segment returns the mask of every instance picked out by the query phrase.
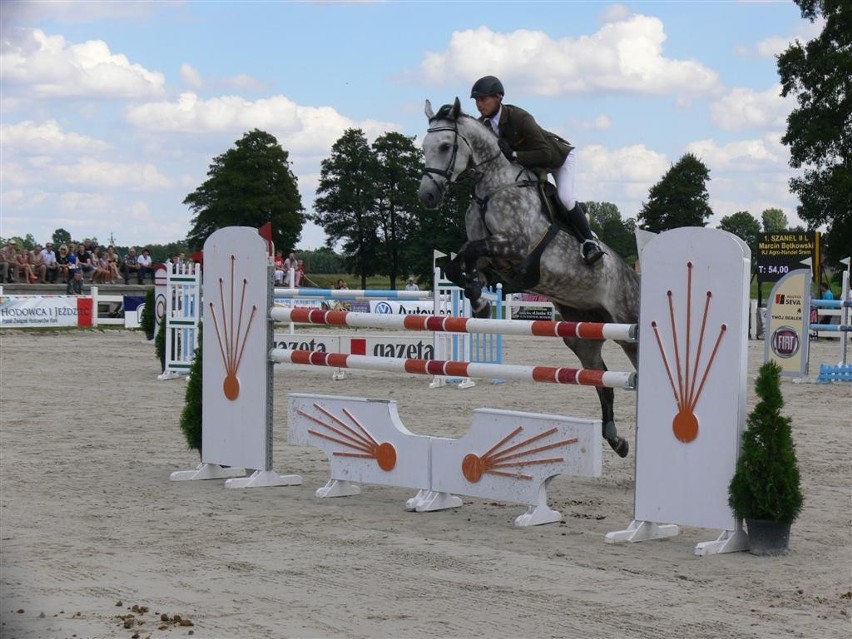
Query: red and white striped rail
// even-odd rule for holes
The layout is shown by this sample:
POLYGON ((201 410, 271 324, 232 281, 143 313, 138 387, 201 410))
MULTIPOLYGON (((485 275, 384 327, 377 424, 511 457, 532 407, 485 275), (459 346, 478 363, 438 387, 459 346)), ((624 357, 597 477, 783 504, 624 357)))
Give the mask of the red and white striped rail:
POLYGON ((273 362, 305 365, 439 376, 481 378, 500 378, 559 384, 570 384, 635 390, 636 373, 555 367, 499 364, 418 359, 390 358, 301 350, 279 349, 271 349, 269 356, 273 362))
POLYGON ((503 335, 540 336, 602 340, 610 339, 633 342, 637 340, 636 324, 595 323, 591 322, 503 320, 451 317, 413 314, 409 315, 388 315, 342 311, 330 311, 306 308, 285 308, 273 307, 269 313, 274 321, 361 328, 374 328, 440 332, 498 334, 503 335))

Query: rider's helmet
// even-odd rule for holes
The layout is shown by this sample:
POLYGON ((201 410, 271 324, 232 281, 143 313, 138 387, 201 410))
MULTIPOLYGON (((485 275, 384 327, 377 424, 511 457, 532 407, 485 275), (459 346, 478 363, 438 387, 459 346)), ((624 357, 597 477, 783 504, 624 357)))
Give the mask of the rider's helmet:
POLYGON ((500 80, 494 76, 489 75, 483 77, 476 81, 471 90, 471 98, 478 98, 498 94, 502 96, 504 95, 504 88, 500 80))

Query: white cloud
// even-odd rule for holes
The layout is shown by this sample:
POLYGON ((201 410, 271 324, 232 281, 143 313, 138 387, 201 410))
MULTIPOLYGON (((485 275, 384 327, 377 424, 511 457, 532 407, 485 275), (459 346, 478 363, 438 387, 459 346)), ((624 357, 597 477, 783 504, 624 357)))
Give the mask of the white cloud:
POLYGON ((633 145, 616 149, 612 149, 599 145, 589 145, 578 149, 577 168, 577 196, 581 200, 609 201, 617 204, 623 216, 633 216, 639 210, 621 210, 627 201, 636 206, 636 201, 646 199, 650 187, 659 180, 670 167, 669 161, 663 154, 641 145, 633 145))
POLYGON ((38 29, 14 29, 4 38, 0 52, 0 67, 7 93, 16 94, 26 92, 30 98, 63 98, 84 97, 88 99, 157 97, 164 93, 164 77, 161 73, 149 71, 140 65, 132 63, 124 55, 112 53, 105 41, 93 40, 80 44, 69 43, 61 36, 50 36, 38 29))
POLYGON ((747 88, 735 88, 728 91, 720 98, 711 104, 710 113, 712 122, 717 126, 726 130, 740 130, 752 128, 786 128, 786 119, 790 112, 795 106, 795 99, 791 96, 781 98, 781 84, 776 84, 762 92, 747 88))
POLYGON ((187 63, 185 63, 180 66, 180 74, 182 82, 185 86, 191 89, 198 89, 202 87, 203 81, 199 72, 191 65, 187 63))
POLYGON ((35 155, 47 153, 66 153, 97 152, 109 149, 110 145, 98 139, 72 132, 64 132, 56 120, 48 120, 41 123, 26 120, 15 124, 0 124, 0 134, 6 152, 20 152, 29 155, 35 155))
POLYGON ((356 123, 330 107, 311 107, 301 106, 283 96, 274 96, 253 101, 233 95, 204 100, 191 92, 183 92, 176 101, 165 101, 129 106, 126 111, 126 120, 140 129, 161 132, 197 133, 204 132, 245 132, 255 128, 267 131, 276 136, 280 144, 291 152, 327 152, 346 128, 360 128, 370 138, 399 129, 397 124, 369 120, 356 123))
POLYGON ((695 60, 667 59, 663 53, 663 44, 666 38, 662 22, 656 18, 617 11, 610 14, 608 22, 589 37, 553 39, 541 31, 519 30, 504 35, 483 27, 453 33, 445 52, 427 52, 415 76, 430 83, 464 82, 487 73, 498 75, 507 87, 508 94, 519 91, 549 96, 597 91, 617 91, 646 94, 703 94, 718 90, 720 82, 717 73, 695 60))

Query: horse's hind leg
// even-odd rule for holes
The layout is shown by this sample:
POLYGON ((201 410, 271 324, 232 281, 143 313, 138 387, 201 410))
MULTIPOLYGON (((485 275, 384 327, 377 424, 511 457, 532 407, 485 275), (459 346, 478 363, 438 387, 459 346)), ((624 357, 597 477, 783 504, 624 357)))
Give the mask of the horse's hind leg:
MULTIPOLYGON (((602 411, 602 436, 620 457, 626 457, 629 451, 629 443, 623 437, 619 436, 615 422, 614 407, 614 390, 610 388, 596 388, 602 411)), ((583 368, 594 370, 607 370, 601 354, 603 342, 570 338, 564 338, 564 342, 578 357, 583 368)))

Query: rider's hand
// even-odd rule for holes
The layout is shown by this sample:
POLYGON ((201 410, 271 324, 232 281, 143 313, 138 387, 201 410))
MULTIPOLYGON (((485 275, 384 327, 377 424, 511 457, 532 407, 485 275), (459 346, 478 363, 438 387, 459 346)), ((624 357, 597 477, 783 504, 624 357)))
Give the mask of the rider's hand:
POLYGON ((498 141, 500 149, 509 161, 515 161, 517 157, 515 153, 508 142, 505 139, 501 138, 498 141))

